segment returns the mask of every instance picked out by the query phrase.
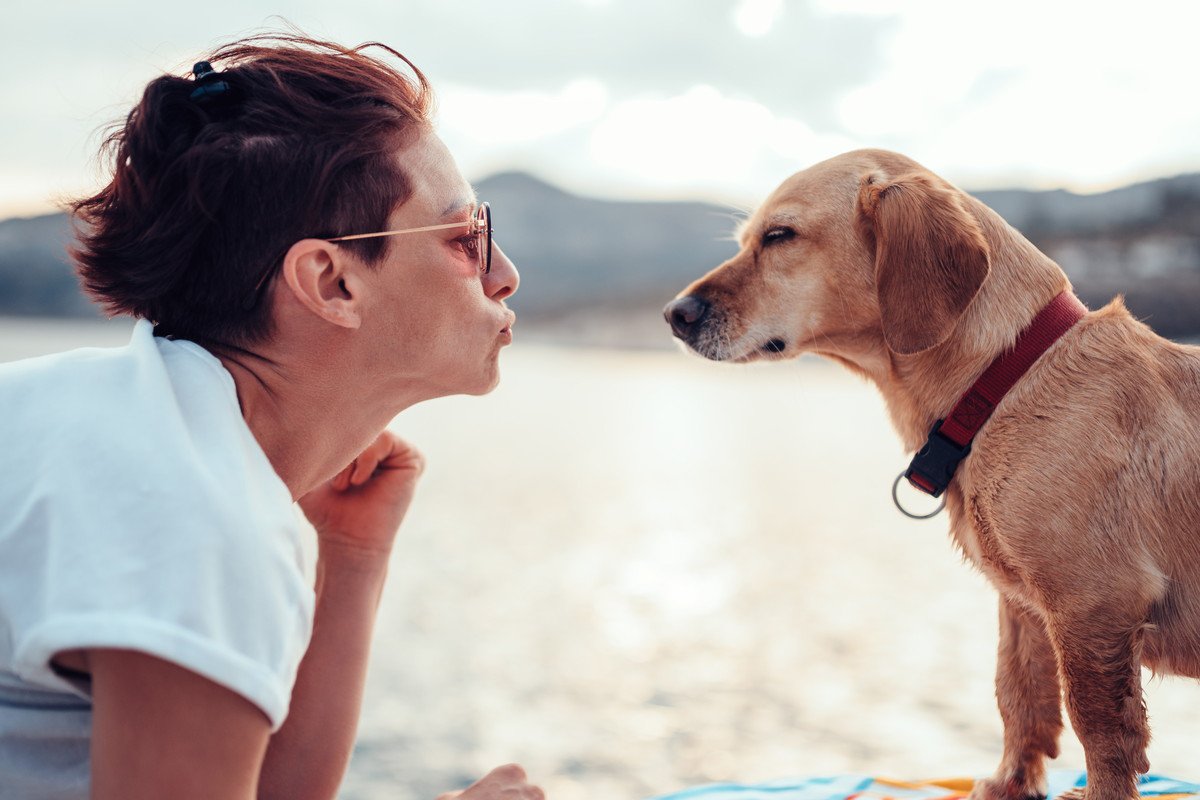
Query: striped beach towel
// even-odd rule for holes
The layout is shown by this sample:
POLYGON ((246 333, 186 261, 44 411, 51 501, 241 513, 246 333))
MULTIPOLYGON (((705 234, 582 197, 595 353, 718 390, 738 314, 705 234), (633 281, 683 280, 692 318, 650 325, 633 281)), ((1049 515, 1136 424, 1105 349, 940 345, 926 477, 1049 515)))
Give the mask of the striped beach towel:
MULTIPOLYGON (((971 791, 973 780, 968 778, 906 782, 861 775, 842 775, 794 780, 783 780, 751 784, 726 783, 702 785, 655 797, 650 800, 963 800, 971 791)), ((1157 800, 1200 800, 1200 784, 1153 775, 1140 777, 1138 789, 1142 797, 1157 800)), ((1049 774, 1049 797, 1053 798, 1069 790, 1086 784, 1085 772, 1057 770, 1049 774)))

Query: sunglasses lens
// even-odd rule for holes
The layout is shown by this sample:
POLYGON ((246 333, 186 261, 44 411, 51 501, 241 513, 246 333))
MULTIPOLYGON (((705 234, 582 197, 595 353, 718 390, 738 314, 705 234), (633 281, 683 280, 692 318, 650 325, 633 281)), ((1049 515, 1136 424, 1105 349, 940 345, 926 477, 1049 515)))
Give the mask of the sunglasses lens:
POLYGON ((486 203, 481 203, 477 212, 477 227, 479 232, 481 265, 484 274, 490 273, 490 264, 492 252, 492 224, 490 206, 486 203))

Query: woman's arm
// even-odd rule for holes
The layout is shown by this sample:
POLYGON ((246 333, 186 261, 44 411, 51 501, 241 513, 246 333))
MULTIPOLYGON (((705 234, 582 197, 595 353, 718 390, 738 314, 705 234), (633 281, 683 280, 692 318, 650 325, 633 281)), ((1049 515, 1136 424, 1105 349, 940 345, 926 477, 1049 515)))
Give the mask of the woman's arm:
MULTIPOLYGON (((260 783, 259 770, 268 741, 269 723, 260 710, 237 694, 167 661, 136 651, 100 649, 75 654, 75 663, 91 671, 94 691, 92 757, 92 800, 212 800, 250 800, 257 797, 310 797, 321 791, 333 798, 350 752, 345 746, 340 769, 330 770, 323 785, 305 783, 314 776, 307 769, 291 770, 286 759, 267 760, 260 783)), ((273 752, 285 754, 306 745, 321 751, 336 749, 335 742, 353 742, 358 703, 325 705, 317 701, 314 708, 294 709, 288 723, 270 740, 273 752), (335 736, 325 736, 321 720, 341 729, 335 736)), ((445 794, 438 800, 545 800, 541 790, 529 783, 521 767, 508 764, 493 771, 465 791, 445 794)), ((306 659, 300 676, 319 682, 324 671, 336 679, 337 665, 320 663, 323 659, 306 659)), ((338 760, 317 752, 315 760, 330 766, 338 760)), ((309 696, 319 699, 328 695, 319 691, 309 696)))
POLYGON ((409 506, 424 463, 419 453, 393 434, 385 432, 336 478, 300 499, 301 506, 318 534, 317 598, 312 639, 302 661, 292 697, 287 721, 270 740, 260 782, 260 797, 293 800, 328 800, 334 797, 348 765, 357 730, 374 621, 387 570, 387 563, 395 534, 409 506))
MULTIPOLYGON (((409 503, 423 464, 419 454, 389 432, 384 434, 344 472, 300 501, 318 534, 317 600, 312 638, 299 669, 286 722, 272 737, 267 716, 244 697, 177 665, 136 651, 101 649, 64 654, 65 666, 91 674, 93 691, 92 800, 150 800, 168 796, 175 800, 278 798, 297 800, 334 798, 349 762, 360 713, 371 637, 392 541, 409 503)), ((447 795, 473 800, 541 800, 544 796, 515 764, 498 768, 464 792, 447 795)))
POLYGON ((245 698, 178 665, 133 650, 102 649, 60 654, 60 663, 91 675, 93 696, 92 800, 134 800, 168 797, 180 800, 276 798, 332 800, 344 775, 356 737, 372 631, 393 538, 409 503, 423 464, 418 452, 386 432, 344 472, 300 501, 319 536, 314 632, 298 673, 285 723, 273 736, 265 714, 245 698))
POLYGON ((144 653, 129 650, 93 649, 84 654, 86 668, 91 674, 93 697, 93 726, 91 744, 92 800, 210 800, 217 797, 233 800, 252 800, 271 727, 264 713, 241 696, 182 667, 144 653))
POLYGON ((378 602, 386 574, 386 559, 351 551, 335 551, 326 546, 319 557, 317 572, 317 599, 312 640, 300 666, 286 722, 270 739, 259 785, 259 797, 268 800, 283 798, 287 800, 331 800, 336 794, 351 757, 361 706, 372 631, 378 602))

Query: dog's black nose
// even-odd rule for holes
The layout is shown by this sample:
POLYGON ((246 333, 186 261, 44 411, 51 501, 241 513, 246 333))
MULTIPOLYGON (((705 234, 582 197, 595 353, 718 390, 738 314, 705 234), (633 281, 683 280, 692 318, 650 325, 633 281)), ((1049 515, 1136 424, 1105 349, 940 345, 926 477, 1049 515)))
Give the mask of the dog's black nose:
POLYGON ((680 338, 687 338, 697 328, 708 312, 710 307, 708 303, 693 294, 676 299, 666 305, 664 309, 664 316, 670 325, 675 335, 680 338))

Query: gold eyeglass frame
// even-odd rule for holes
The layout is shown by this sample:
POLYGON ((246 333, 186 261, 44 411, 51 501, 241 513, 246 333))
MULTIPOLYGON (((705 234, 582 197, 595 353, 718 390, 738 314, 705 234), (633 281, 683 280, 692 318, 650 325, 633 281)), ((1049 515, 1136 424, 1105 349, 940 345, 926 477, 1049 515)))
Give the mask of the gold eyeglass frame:
POLYGON ((483 202, 478 205, 471 219, 466 221, 370 233, 347 235, 324 240, 333 243, 380 237, 447 229, 471 225, 471 234, 484 237, 480 250, 480 261, 483 275, 490 273, 493 228, 489 203, 483 202))
MULTIPOLYGON (((489 274, 492 254, 492 237, 493 231, 490 204, 482 201, 476 208, 471 218, 465 221, 418 227, 414 228, 349 235, 323 239, 328 242, 335 243, 371 238, 447 229, 465 226, 471 226, 470 234, 484 237, 479 256, 482 274, 489 274)), ((260 292, 264 284, 277 273, 272 269, 263 274, 256 285, 245 307, 248 311, 257 304, 260 292)))

